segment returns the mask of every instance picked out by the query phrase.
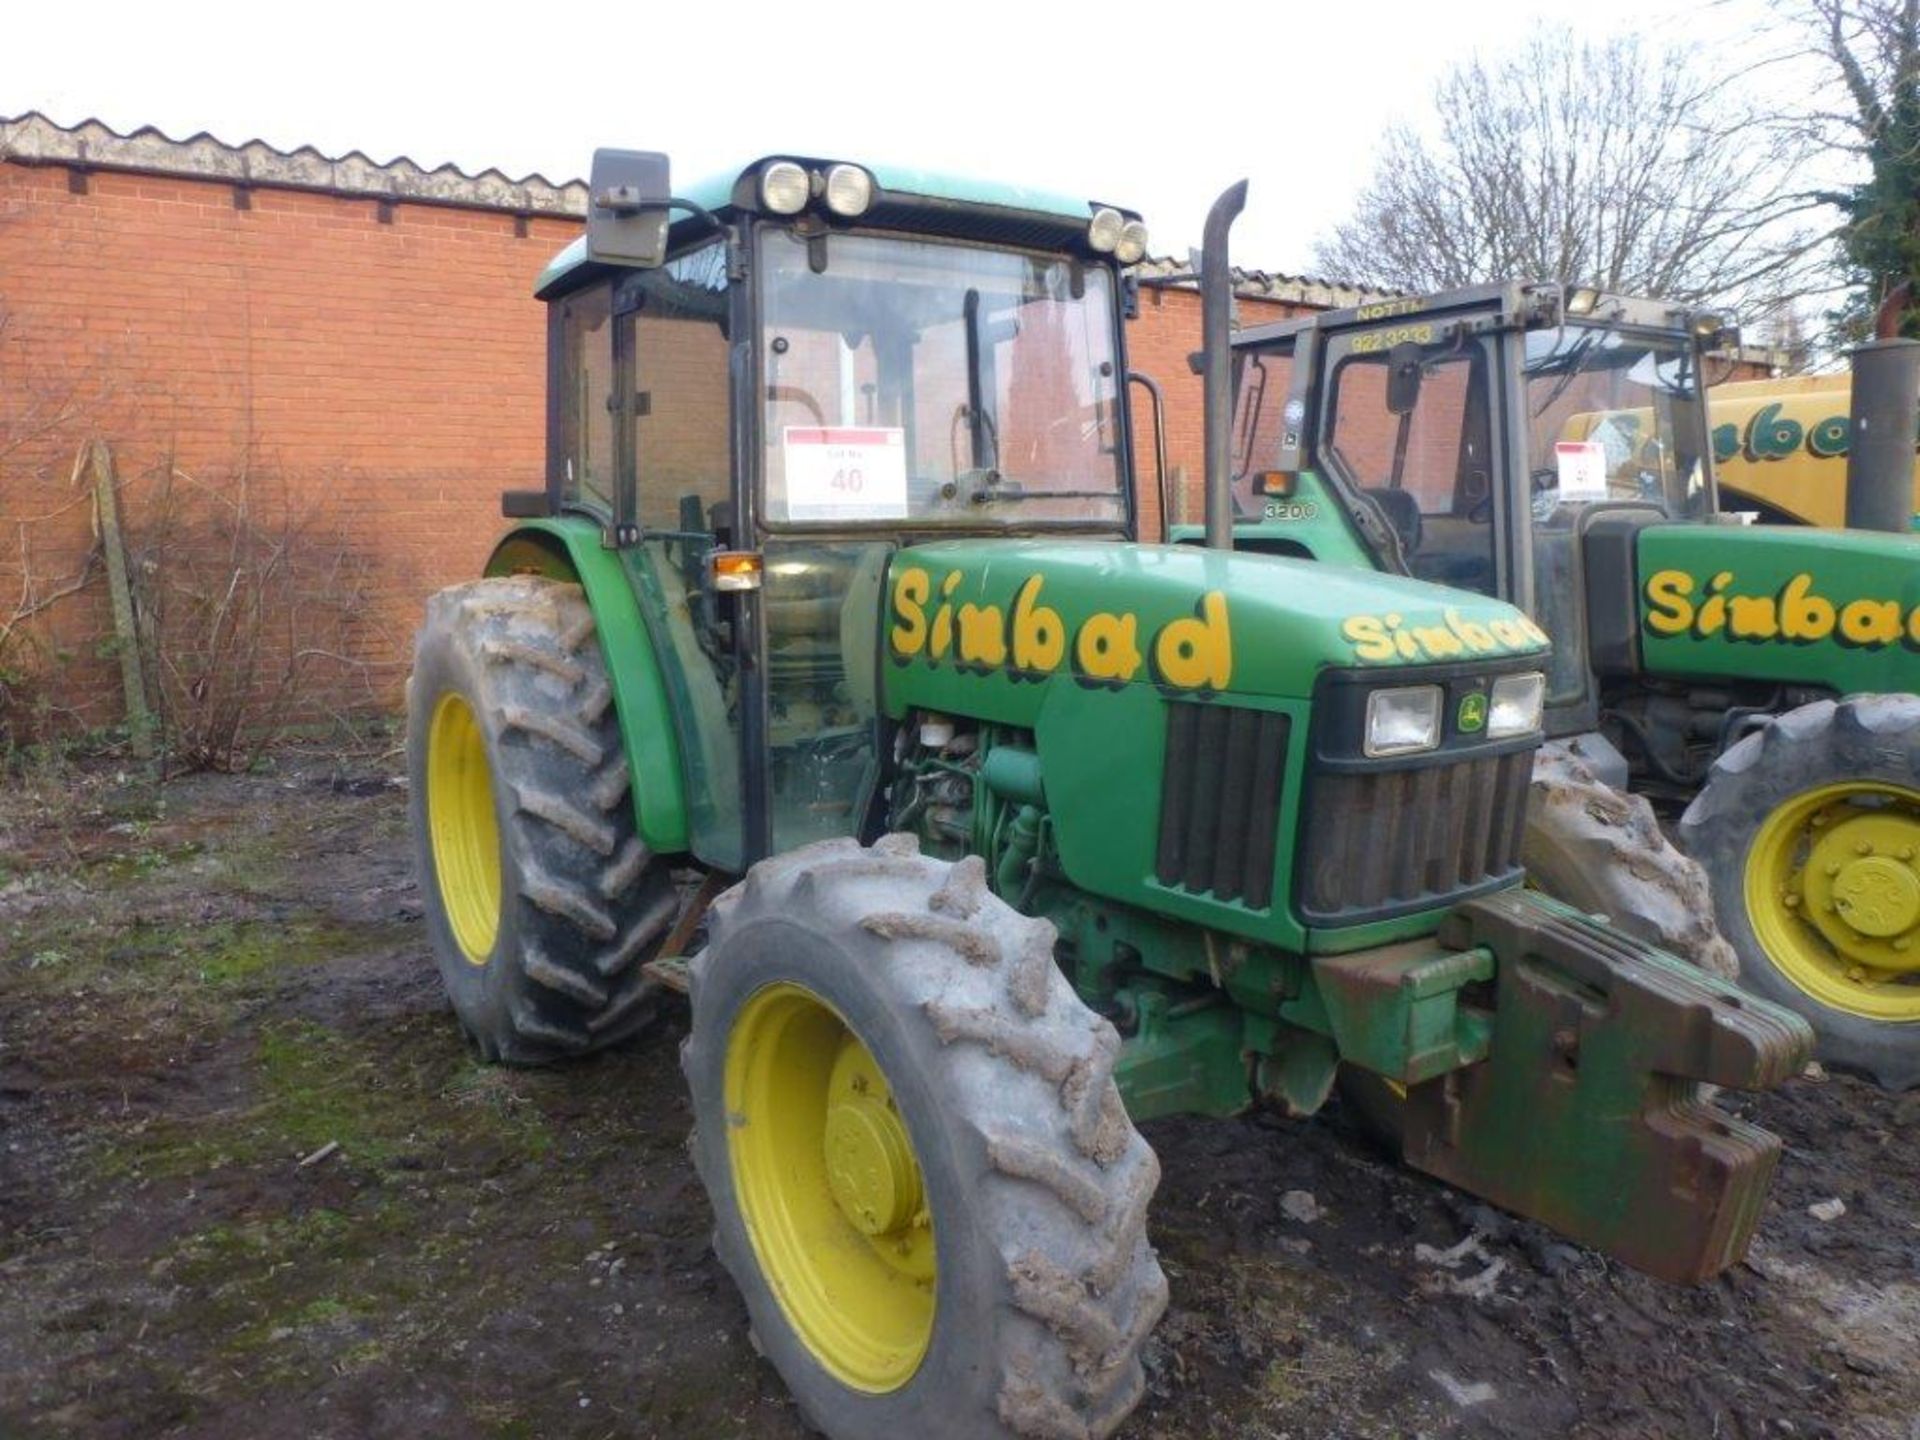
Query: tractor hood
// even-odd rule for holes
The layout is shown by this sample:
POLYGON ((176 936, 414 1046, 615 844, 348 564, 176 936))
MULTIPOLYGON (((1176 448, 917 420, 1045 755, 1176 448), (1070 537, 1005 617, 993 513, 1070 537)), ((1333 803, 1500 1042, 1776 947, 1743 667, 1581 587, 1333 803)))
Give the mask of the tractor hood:
POLYGON ((1781 528, 1654 524, 1638 531, 1635 548, 1637 638, 1640 667, 1649 674, 1726 677, 1828 687, 1840 693, 1920 690, 1920 538, 1878 533, 1781 528))
POLYGON ((1524 615, 1503 603, 1412 580, 1279 557, 1192 547, 1056 541, 967 540, 906 547, 890 568, 881 642, 887 709, 897 716, 916 705, 1002 723, 1031 726, 1051 680, 1093 691, 1152 686, 1169 695, 1220 695, 1306 700, 1322 670, 1334 667, 1429 665, 1441 661, 1545 652, 1548 637, 1524 615))

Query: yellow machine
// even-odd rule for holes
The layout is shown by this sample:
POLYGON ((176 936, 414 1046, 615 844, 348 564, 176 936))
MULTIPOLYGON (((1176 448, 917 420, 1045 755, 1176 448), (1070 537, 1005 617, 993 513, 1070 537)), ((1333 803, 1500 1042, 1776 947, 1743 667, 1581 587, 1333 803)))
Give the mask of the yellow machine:
MULTIPOLYGON (((1850 376, 1839 374, 1737 382, 1717 386, 1708 395, 1716 468, 1724 509, 1758 508, 1763 519, 1834 528, 1845 526, 1847 457, 1849 440, 1850 376)), ((1920 458, 1916 456, 1914 512, 1920 518, 1920 458)))

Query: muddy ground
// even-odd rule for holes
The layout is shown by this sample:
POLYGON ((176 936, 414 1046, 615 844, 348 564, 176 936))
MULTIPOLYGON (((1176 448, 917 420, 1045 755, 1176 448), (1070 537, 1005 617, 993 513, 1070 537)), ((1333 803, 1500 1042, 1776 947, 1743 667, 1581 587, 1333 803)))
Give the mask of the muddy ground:
MULTIPOLYGON (((707 1249, 708 1210, 682 1145, 690 1120, 675 1061, 682 1020, 615 1053, 542 1074, 480 1068, 462 1046, 428 956, 392 768, 291 753, 260 775, 176 781, 156 797, 104 774, 8 782, 0 801, 0 1436, 800 1437, 804 1432, 776 1377, 747 1344, 742 1307, 707 1249)), ((1333 1108, 1316 1120, 1162 1121, 1147 1131, 1166 1165, 1153 1234, 1173 1283, 1173 1305, 1149 1351, 1150 1393, 1127 1437, 1513 1436, 1920 1437, 1920 1096, 1893 1098, 1836 1076, 1740 1107, 1787 1137, 1787 1155, 1751 1261, 1693 1291, 1662 1287, 1386 1163, 1333 1108), (1846 1213, 1823 1222, 1808 1207, 1837 1197, 1846 1213)))

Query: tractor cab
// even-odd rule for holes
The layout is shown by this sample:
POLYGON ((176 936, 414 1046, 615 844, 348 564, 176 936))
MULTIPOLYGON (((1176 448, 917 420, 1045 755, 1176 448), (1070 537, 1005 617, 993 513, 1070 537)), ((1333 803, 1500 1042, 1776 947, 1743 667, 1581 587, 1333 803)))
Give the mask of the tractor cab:
POLYGON ((1718 317, 1650 301, 1552 285, 1507 284, 1380 302, 1244 330, 1236 336, 1232 467, 1237 545, 1389 569, 1517 603, 1555 638, 1549 680, 1550 734, 1592 729, 1596 706, 1587 636, 1609 618, 1585 613, 1587 536, 1625 514, 1655 521, 1709 521, 1716 509, 1712 447, 1704 408, 1709 350, 1731 338, 1718 317))
MULTIPOLYGON (((818 159, 773 156, 669 196, 663 157, 600 152, 589 232, 548 266, 536 289, 549 311, 549 448, 545 491, 509 496, 510 514, 590 517, 635 584, 660 602, 646 605, 681 734, 690 738, 686 849, 726 870, 818 838, 858 833, 876 782, 875 651, 888 558, 903 542, 955 535, 1132 537, 1134 525, 1122 335, 1123 265, 1145 254, 1146 230, 1133 212, 1039 192, 818 159)), ((497 556, 495 570, 522 568, 545 540, 524 530, 497 556)))

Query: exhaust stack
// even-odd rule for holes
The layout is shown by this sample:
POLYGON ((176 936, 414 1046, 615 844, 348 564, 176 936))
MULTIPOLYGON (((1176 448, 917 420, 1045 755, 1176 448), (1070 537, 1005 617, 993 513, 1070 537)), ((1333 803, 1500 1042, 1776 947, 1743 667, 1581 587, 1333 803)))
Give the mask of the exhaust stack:
POLYGON ((1845 522, 1847 528, 1908 533, 1913 524, 1915 447, 1920 434, 1920 341, 1894 338, 1873 340, 1852 351, 1850 439, 1847 467, 1845 522))
POLYGON ((1230 357, 1232 282, 1228 238, 1232 224, 1244 208, 1249 184, 1243 179, 1224 191, 1211 207, 1204 228, 1201 272, 1204 403, 1205 543, 1209 548, 1232 549, 1234 516, 1231 491, 1230 460, 1232 407, 1230 357))

